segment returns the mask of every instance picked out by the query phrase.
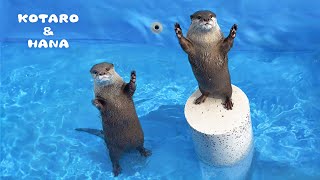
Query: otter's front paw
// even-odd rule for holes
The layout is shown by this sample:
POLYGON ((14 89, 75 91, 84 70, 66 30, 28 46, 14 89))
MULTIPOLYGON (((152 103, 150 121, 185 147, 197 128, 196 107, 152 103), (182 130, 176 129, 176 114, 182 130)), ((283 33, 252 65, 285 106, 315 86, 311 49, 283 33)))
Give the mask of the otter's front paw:
POLYGON ((237 37, 236 36, 236 32, 238 28, 237 24, 234 24, 231 29, 230 31, 230 35, 229 36, 233 38, 237 37))
POLYGON ((180 39, 182 36, 182 30, 179 24, 177 23, 175 23, 175 30, 176 36, 180 39))
POLYGON ((101 102, 97 99, 93 99, 92 102, 93 105, 100 110, 101 110, 103 106, 101 102))
POLYGON ((136 81, 136 71, 132 71, 131 73, 131 77, 130 82, 135 83, 136 81))

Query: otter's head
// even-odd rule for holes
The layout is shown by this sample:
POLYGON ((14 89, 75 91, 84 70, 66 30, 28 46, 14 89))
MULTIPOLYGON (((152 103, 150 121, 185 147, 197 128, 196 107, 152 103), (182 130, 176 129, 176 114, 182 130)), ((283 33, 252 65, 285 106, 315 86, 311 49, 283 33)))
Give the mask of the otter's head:
POLYGON ((203 11, 198 11, 191 15, 190 17, 192 22, 190 28, 194 29, 194 30, 206 32, 215 30, 219 29, 219 26, 217 25, 216 14, 208 10, 201 10, 203 11))
POLYGON ((90 72, 93 78, 95 83, 102 86, 109 85, 115 82, 113 81, 115 73, 114 66, 113 64, 105 62, 94 65, 91 69, 90 72))

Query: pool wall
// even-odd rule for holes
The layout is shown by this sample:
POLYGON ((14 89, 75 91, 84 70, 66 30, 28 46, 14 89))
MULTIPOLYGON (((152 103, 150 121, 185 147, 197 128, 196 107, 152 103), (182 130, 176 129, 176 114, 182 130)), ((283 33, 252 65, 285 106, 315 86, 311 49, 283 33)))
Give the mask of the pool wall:
POLYGON ((65 38, 71 40, 108 40, 135 43, 146 43, 152 45, 158 45, 160 44, 178 47, 173 30, 173 25, 176 21, 180 23, 184 32, 186 32, 190 22, 189 18, 190 14, 197 10, 204 9, 209 9, 216 12, 219 24, 226 35, 231 27, 236 22, 239 26, 238 37, 237 35, 235 50, 255 50, 288 51, 315 50, 320 43, 320 26, 318 22, 320 18, 320 1, 316 0, 303 1, 299 0, 268 0, 254 1, 244 0, 212 1, 182 0, 178 1, 166 0, 159 1, 155 0, 142 1, 140 0, 126 0, 122 1, 114 0, 103 1, 97 0, 90 1, 84 0, 72 0, 68 1, 60 0, 50 0, 44 1, 34 0, 30 1, 12 0, 2 0, 0 3, 1 22, 0 29, 0 35, 1 41, 24 41, 29 38, 36 39, 40 39, 45 38, 42 33, 44 27, 49 25, 55 33, 54 38, 59 39, 65 38), (39 14, 43 13, 48 14, 78 14, 80 19, 78 23, 72 24, 66 24, 18 23, 16 15, 21 14, 39 14), (155 20, 163 23, 164 29, 161 34, 155 34, 150 31, 150 26, 155 20))

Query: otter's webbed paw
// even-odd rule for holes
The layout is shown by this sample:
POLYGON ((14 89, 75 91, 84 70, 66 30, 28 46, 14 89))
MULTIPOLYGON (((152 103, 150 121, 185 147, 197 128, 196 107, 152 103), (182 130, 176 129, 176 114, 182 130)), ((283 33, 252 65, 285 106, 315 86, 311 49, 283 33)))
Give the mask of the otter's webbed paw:
POLYGON ((238 28, 237 24, 234 24, 231 29, 230 32, 229 36, 233 38, 237 37, 236 36, 236 32, 238 28))
POLYGON ((230 110, 232 110, 233 105, 234 105, 231 99, 230 98, 226 98, 225 102, 223 103, 221 104, 223 104, 225 109, 230 110))
POLYGON ((152 155, 152 154, 151 150, 145 149, 147 148, 141 147, 143 148, 137 148, 137 149, 140 153, 142 156, 147 157, 152 155))
POLYGON ((101 110, 103 107, 103 103, 98 99, 94 99, 93 98, 92 103, 97 109, 101 110))
POLYGON ((136 75, 136 71, 132 71, 131 74, 131 76, 130 83, 135 86, 134 87, 135 89, 136 75))
POLYGON ((207 97, 207 95, 203 95, 203 93, 200 97, 195 100, 194 104, 200 104, 204 102, 205 102, 205 101, 207 97))
POLYGON ((179 39, 183 36, 181 27, 180 26, 178 23, 175 23, 175 31, 176 35, 179 39))
POLYGON ((133 96, 134 93, 136 89, 136 83, 135 85, 136 81, 136 71, 132 71, 131 74, 130 82, 126 84, 125 89, 124 89, 127 94, 129 97, 133 96))

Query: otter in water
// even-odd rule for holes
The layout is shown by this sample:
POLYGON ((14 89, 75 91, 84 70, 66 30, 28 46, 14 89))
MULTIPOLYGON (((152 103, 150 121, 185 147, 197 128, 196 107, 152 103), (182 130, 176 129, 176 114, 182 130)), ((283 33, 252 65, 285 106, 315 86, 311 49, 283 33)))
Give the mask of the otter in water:
POLYGON ((95 65, 91 68, 90 72, 94 80, 94 87, 95 99, 92 101, 93 105, 97 107, 101 113, 103 129, 102 131, 90 129, 76 129, 80 131, 85 131, 103 138, 109 150, 109 154, 113 167, 113 172, 115 176, 118 176, 121 171, 119 160, 122 153, 127 150, 134 149, 138 150, 142 156, 146 157, 151 155, 151 151, 144 148, 144 135, 137 115, 132 97, 136 88, 135 82, 136 82, 136 71, 131 71, 131 78, 129 83, 125 83, 115 70, 113 64, 104 62, 95 65))
POLYGON ((182 31, 178 23, 175 24, 175 29, 176 35, 183 50, 188 54, 188 58, 197 81, 202 95, 195 100, 195 104, 200 104, 206 100, 209 95, 218 96, 225 98, 223 105, 228 110, 232 109, 233 105, 231 98, 232 94, 232 90, 230 76, 228 68, 228 54, 227 54, 233 45, 234 39, 236 35, 237 27, 236 23, 233 25, 227 38, 224 38, 217 21, 215 13, 206 10, 204 11, 198 11, 191 15, 191 24, 187 33, 187 37, 183 37, 182 31))

